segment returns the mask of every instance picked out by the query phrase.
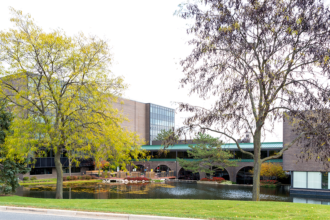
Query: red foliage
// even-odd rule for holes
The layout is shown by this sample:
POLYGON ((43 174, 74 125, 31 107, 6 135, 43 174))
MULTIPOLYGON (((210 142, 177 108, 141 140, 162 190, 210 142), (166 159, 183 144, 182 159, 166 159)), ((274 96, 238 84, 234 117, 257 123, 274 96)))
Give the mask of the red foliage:
POLYGON ((146 181, 150 181, 151 180, 145 177, 127 177, 125 179, 129 180, 127 181, 132 181, 130 180, 135 181, 135 180, 138 181, 142 181, 142 180, 146 181))
POLYGON ((63 181, 67 181, 66 177, 63 177, 63 181))
POLYGON ((210 181, 221 182, 225 181, 225 179, 221 177, 213 177, 212 179, 206 178, 202 178, 201 181, 210 181))
POLYGON ((263 184, 276 184, 279 182, 276 180, 261 180, 260 183, 263 184))
POLYGON ((77 176, 73 176, 72 175, 71 180, 78 180, 78 177, 77 176))

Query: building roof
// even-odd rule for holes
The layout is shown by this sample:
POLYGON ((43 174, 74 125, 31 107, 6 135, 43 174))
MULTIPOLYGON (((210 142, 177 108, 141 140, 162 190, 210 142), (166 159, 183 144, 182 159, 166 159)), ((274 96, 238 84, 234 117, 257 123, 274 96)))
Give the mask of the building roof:
MULTIPOLYGON (((261 143, 262 150, 263 149, 268 149, 279 148, 283 148, 283 142, 263 142, 265 143, 261 143)), ((178 145, 171 146, 166 149, 171 150, 190 150, 189 145, 191 145, 195 146, 197 144, 176 144, 178 145)), ((142 149, 149 150, 158 150, 162 148, 162 146, 160 145, 144 145, 143 144, 142 149)), ((228 143, 221 146, 224 149, 238 149, 235 143, 228 143)), ((253 149, 253 143, 240 143, 240 147, 243 149, 253 149)))

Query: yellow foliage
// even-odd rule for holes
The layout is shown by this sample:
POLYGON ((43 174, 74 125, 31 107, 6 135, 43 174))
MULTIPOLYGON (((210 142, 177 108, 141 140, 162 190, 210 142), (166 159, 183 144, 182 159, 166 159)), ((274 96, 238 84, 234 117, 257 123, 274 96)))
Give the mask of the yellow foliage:
MULTIPOLYGON (((261 164, 260 176, 262 177, 271 178, 269 177, 284 178, 286 176, 284 171, 283 170, 282 166, 278 163, 270 163, 266 162, 261 164)), ((254 171, 252 170, 249 172, 253 173, 254 171)))
POLYGON ((141 146, 144 142, 138 135, 121 127, 122 123, 127 119, 113 106, 126 88, 122 78, 113 76, 110 70, 110 66, 112 58, 107 42, 94 36, 86 36, 81 33, 74 37, 69 37, 61 30, 53 30, 48 34, 35 24, 29 15, 25 15, 20 11, 11 10, 14 17, 10 20, 16 25, 14 29, 0 32, 1 87, 0 91, 1 97, 7 99, 15 118, 12 123, 13 132, 8 135, 5 145, 9 153, 8 157, 16 155, 26 158, 39 151, 40 147, 44 147, 45 151, 52 149, 58 157, 64 148, 72 160, 88 158, 93 158, 97 161, 109 159, 118 166, 124 166, 139 155, 143 157, 145 153, 141 150, 141 146), (7 65, 2 65, 5 61, 7 65))

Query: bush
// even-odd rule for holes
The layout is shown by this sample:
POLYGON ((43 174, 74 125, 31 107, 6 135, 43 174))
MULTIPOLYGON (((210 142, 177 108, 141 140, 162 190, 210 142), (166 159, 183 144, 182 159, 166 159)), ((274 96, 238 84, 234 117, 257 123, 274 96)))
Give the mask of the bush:
POLYGON ((76 176, 72 176, 71 179, 74 180, 78 180, 78 177, 76 176))
POLYGON ((98 179, 98 177, 94 175, 90 177, 92 177, 92 179, 98 179))
POLYGON ((278 181, 276 180, 261 180, 260 182, 261 184, 274 185, 278 184, 278 181))
POLYGON ((67 181, 66 177, 63 177, 63 181, 67 181))
POLYGON ((91 178, 91 176, 90 175, 86 175, 85 178, 86 180, 90 180, 91 178))
POLYGON ((65 178, 69 181, 72 179, 70 178, 72 177, 68 176, 65 178))
POLYGON ((37 180, 37 177, 34 176, 30 178, 30 180, 34 180, 32 181, 37 180))
POLYGON ((221 182, 225 181, 225 179, 221 177, 213 177, 212 179, 206 178, 202 178, 201 181, 208 181, 221 182))
POLYGON ((29 179, 29 177, 23 177, 23 181, 28 181, 29 179))
POLYGON ((221 182, 225 181, 225 179, 221 177, 213 177, 212 181, 221 182))
POLYGON ((146 181, 150 181, 151 180, 145 177, 127 177, 125 179, 129 180, 127 181, 132 181, 130 180, 135 181, 144 181, 142 180, 146 181))
POLYGON ((81 176, 80 175, 79 180, 85 180, 85 176, 81 176))

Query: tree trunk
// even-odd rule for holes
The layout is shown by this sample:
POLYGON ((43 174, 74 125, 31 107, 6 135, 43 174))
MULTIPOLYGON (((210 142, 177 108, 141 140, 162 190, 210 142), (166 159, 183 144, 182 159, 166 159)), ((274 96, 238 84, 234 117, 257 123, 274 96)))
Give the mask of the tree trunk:
POLYGON ((55 164, 57 175, 56 192, 56 199, 63 199, 63 174, 62 165, 60 160, 61 154, 61 149, 62 148, 58 147, 57 152, 56 152, 54 160, 55 160, 55 164))
POLYGON ((254 136, 254 164, 253 183, 253 191, 252 200, 255 201, 260 201, 260 179, 261 161, 260 157, 261 145, 261 131, 259 130, 258 132, 257 130, 254 136))
POLYGON ((72 167, 70 158, 68 158, 69 162, 69 175, 71 178, 71 167, 72 167))

